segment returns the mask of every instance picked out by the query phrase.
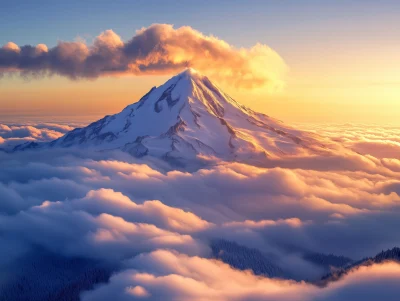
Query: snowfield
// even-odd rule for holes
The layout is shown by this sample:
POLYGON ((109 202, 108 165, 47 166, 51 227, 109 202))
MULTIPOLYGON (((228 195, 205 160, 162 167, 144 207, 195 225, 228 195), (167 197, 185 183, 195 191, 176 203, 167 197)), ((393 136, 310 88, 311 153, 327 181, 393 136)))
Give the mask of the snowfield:
POLYGON ((187 69, 181 73, 175 76, 159 87, 154 87, 136 103, 128 106, 118 114, 104 117, 86 127, 73 130, 62 137, 50 143, 38 144, 26 144, 16 148, 16 150, 35 148, 75 147, 102 151, 120 149, 136 157, 152 156, 164 159, 172 163, 184 164, 189 161, 201 157, 213 157, 229 161, 233 160, 244 162, 262 163, 266 159, 275 159, 284 156, 290 156, 313 153, 328 153, 333 146, 332 142, 323 139, 314 134, 294 129, 273 118, 254 111, 240 104, 222 91, 206 77, 191 69, 187 69))

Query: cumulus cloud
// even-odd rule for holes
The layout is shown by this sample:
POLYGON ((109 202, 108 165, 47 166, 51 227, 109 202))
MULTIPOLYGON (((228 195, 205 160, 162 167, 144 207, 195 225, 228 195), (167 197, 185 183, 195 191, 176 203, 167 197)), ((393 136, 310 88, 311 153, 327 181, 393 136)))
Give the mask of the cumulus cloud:
POLYGON ((0 48, 0 70, 7 71, 13 70, 25 75, 33 74, 38 75, 48 75, 57 74, 74 79, 83 78, 95 78, 100 76, 128 74, 137 75, 155 74, 160 75, 174 74, 187 67, 192 67, 217 79, 228 82, 234 86, 246 88, 265 87, 273 89, 280 89, 283 84, 286 66, 282 58, 274 50, 263 44, 257 44, 250 48, 236 48, 224 41, 214 36, 208 36, 188 26, 184 26, 176 29, 172 25, 166 24, 154 24, 148 27, 138 30, 132 38, 125 42, 112 30, 108 30, 100 34, 94 41, 92 45, 88 45, 83 42, 59 42, 57 46, 50 48, 43 44, 35 46, 27 45, 21 47, 11 42, 0 48))
POLYGON ((16 52, 16 53, 20 52, 20 49, 18 45, 12 42, 9 42, 7 43, 1 48, 6 51, 16 52))

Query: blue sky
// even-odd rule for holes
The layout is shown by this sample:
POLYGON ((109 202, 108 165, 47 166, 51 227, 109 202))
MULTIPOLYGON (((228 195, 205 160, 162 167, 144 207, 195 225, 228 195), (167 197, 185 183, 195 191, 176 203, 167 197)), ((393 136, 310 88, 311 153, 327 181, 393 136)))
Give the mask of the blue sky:
POLYGON ((90 40, 104 30, 112 29, 125 39, 129 39, 137 29, 155 23, 170 23, 178 26, 189 25, 207 34, 211 33, 237 46, 250 46, 257 42, 267 43, 279 51, 289 52, 290 48, 302 41, 319 42, 314 39, 339 39, 339 32, 344 39, 347 34, 369 35, 368 31, 375 30, 385 36, 389 35, 394 38, 400 32, 400 21, 396 21, 400 7, 400 1, 338 0, 302 0, 226 1, 161 1, 157 0, 145 1, 129 1, 125 0, 113 1, 96 0, 76 1, 52 1, 48 0, 28 1, 1 1, 0 18, 0 44, 12 41, 20 45, 43 43, 52 46, 59 40, 71 40, 79 36, 90 40), (382 29, 382 15, 388 21, 393 20, 392 33, 382 29), (374 28, 368 28, 368 24, 374 24, 374 28))

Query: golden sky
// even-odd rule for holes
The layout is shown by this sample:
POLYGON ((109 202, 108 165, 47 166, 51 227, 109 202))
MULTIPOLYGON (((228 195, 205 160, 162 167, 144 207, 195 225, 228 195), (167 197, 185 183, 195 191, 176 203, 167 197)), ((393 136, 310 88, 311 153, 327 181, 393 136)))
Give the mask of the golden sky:
MULTIPOLYGON (((102 73, 99 78, 71 80, 68 73, 47 77, 25 79, 18 76, 3 75, 0 81, 0 116, 41 115, 55 116, 66 115, 86 116, 91 115, 98 117, 119 112, 127 105, 135 102, 152 87, 161 84, 174 74, 188 58, 196 69, 215 80, 220 87, 238 101, 252 108, 287 122, 334 123, 356 123, 400 125, 400 41, 396 35, 400 27, 396 12, 397 4, 388 2, 378 7, 370 1, 364 5, 348 6, 331 3, 325 7, 319 6, 319 15, 313 10, 315 6, 299 6, 298 10, 306 14, 298 16, 289 11, 290 7, 269 6, 272 10, 268 24, 259 24, 254 20, 247 20, 252 27, 246 28, 246 22, 241 21, 242 31, 237 34, 220 23, 211 28, 199 23, 204 32, 196 31, 195 27, 164 26, 160 35, 164 40, 169 62, 175 67, 155 76, 150 72, 136 76, 108 76, 102 73), (246 88, 236 89, 242 69, 246 78, 250 74, 255 74, 256 89, 249 89, 250 80, 239 83, 246 88), (283 84, 281 91, 273 91, 270 86, 263 88, 261 83, 265 80, 283 84), (210 43, 206 52, 196 50, 199 41, 210 43), (286 9, 281 18, 274 18, 273 10, 286 9), (226 74, 238 73, 229 80, 220 82, 226 74), (284 27, 283 20, 292 22, 284 27), (217 39, 210 31, 219 34, 217 39), (193 41, 193 45, 186 46, 187 42, 193 41), (286 73, 281 70, 285 65, 286 73)), ((121 37, 110 31, 104 31, 98 38, 89 39, 88 46, 99 41, 108 47, 128 41, 135 30, 129 30, 130 36, 123 33, 121 37)), ((84 52, 88 51, 80 35, 74 45, 84 52)), ((160 58, 152 54, 146 58, 145 64, 160 58)), ((29 42, 35 47, 42 40, 29 38, 29 42)), ((0 39, 5 48, 19 47, 13 44, 5 44, 6 40, 0 39)), ((128 65, 133 73, 137 72, 137 66, 128 65)), ((10 39, 16 33, 10 32, 10 39)), ((60 22, 59 29, 65 26, 60 22)), ((197 22, 193 16, 193 24, 197 22)), ((149 27, 140 29, 146 31, 149 27)))
MULTIPOLYGON (((312 62, 306 61, 292 65, 288 64, 289 70, 286 76, 285 85, 282 91, 273 92, 260 90, 238 90, 227 84, 220 85, 225 91, 241 103, 287 122, 370 123, 400 125, 400 60, 396 59, 398 53, 392 53, 391 49, 382 49, 378 52, 365 53, 353 60, 351 54, 323 57, 315 57, 312 62)), ((129 104, 135 102, 153 86, 162 84, 170 76, 146 76, 105 77, 92 80, 82 80, 76 81, 57 76, 51 78, 29 79, 22 79, 16 76, 4 79, 0 82, 0 115, 49 115, 53 116, 64 115, 101 115, 116 113, 129 104)))

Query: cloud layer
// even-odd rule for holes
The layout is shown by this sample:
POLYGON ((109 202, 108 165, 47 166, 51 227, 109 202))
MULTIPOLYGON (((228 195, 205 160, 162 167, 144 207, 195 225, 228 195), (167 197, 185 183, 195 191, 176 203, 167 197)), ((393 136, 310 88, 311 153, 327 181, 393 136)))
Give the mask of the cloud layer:
POLYGON ((46 142, 54 140, 62 136, 67 132, 72 130, 73 127, 66 125, 62 125, 51 123, 37 123, 32 124, 14 124, 12 125, 0 124, 0 149, 7 150, 12 150, 16 146, 28 142, 46 142))
MULTIPOLYGON (((396 143, 398 129, 364 128, 356 125, 344 132, 340 126, 312 128, 350 148, 358 149, 359 154, 346 152, 326 157, 302 157, 274 162, 275 166, 261 167, 229 162, 219 162, 191 172, 175 170, 156 160, 141 161, 121 152, 106 153, 72 150, 43 150, 39 152, 0 153, 0 243, 11 247, 1 249, 0 269, 10 266, 11 258, 20 258, 24 252, 38 246, 66 257, 78 256, 117 264, 120 268, 106 284, 83 294, 83 300, 108 300, 112 297, 119 300, 159 300, 161 295, 166 300, 267 300, 348 300, 393 300, 400 276, 399 264, 387 263, 356 269, 338 281, 322 288, 306 282, 275 279, 255 275, 250 271, 239 271, 213 258, 209 242, 219 239, 228 240, 259 251, 296 279, 317 279, 328 271, 303 257, 308 252, 342 255, 355 259, 374 255, 381 250, 400 245, 398 230, 400 226, 400 162, 396 153, 379 151, 376 140, 384 141, 388 144, 396 143), (358 145, 361 140, 369 145, 366 152, 361 152, 358 145)), ((61 134, 71 129, 63 124, 27 124, 1 125, 0 130, 2 140, 23 139, 35 141, 50 139, 53 132, 61 134)))
POLYGON ((155 74, 164 75, 176 73, 187 67, 192 67, 217 79, 228 82, 233 86, 246 88, 265 87, 273 89, 280 89, 283 84, 283 79, 286 69, 286 65, 280 56, 265 44, 258 44, 249 49, 243 48, 237 49, 226 42, 213 36, 207 36, 188 26, 181 27, 176 29, 171 25, 165 24, 154 24, 148 27, 138 30, 132 38, 125 42, 112 30, 108 30, 97 36, 91 46, 83 42, 59 42, 57 46, 50 48, 43 44, 35 46, 27 45, 21 47, 10 41, 0 49, 0 71, 7 72, 16 71, 23 75, 49 75, 56 74, 74 79, 128 74, 137 75, 155 74))
POLYGON ((189 257, 185 255, 163 250, 159 250, 149 254, 141 255, 130 261, 127 266, 132 268, 112 277, 110 283, 83 295, 83 301, 93 301, 108 300, 115 298, 122 301, 127 300, 210 300, 220 301, 237 300, 248 300, 255 301, 259 300, 284 301, 296 300, 301 301, 378 300, 397 300, 398 288, 397 284, 400 279, 400 265, 395 263, 389 263, 367 267, 363 267, 352 272, 343 279, 323 289, 312 285, 300 282, 277 280, 254 276, 251 272, 234 270, 230 266, 217 261, 196 257, 189 257))

